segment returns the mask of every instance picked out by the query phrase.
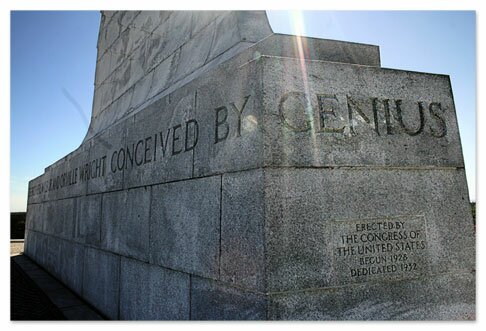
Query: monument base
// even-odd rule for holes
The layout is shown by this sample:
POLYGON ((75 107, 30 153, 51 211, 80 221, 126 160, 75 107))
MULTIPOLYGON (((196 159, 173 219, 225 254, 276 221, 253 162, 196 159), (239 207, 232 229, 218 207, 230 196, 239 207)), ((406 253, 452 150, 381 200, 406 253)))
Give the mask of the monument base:
MULTIPOLYGON (((25 253, 111 319, 202 319, 413 320, 459 320, 475 318, 475 241, 454 104, 448 76, 385 69, 381 68, 377 46, 268 34, 261 29, 259 41, 240 41, 238 32, 213 41, 213 47, 229 47, 232 57, 210 51, 194 72, 183 71, 185 46, 171 55, 173 59, 152 71, 148 60, 146 76, 152 79, 144 101, 131 108, 129 80, 117 85, 113 94, 122 96, 93 117, 90 133, 78 149, 46 169, 45 174, 29 182, 29 193, 25 253), (308 49, 300 56, 297 45, 308 49), (152 78, 167 76, 171 82, 152 78)), ((208 26, 192 25, 191 42, 197 46, 215 33, 223 33, 233 20, 236 31, 245 26, 244 16, 257 20, 263 16, 225 13, 208 16, 208 26)), ((144 17, 115 13, 102 30, 129 18, 143 21, 144 17)), ((170 31, 172 14, 158 16, 170 31)), ((104 54, 97 69, 103 68, 104 54)))

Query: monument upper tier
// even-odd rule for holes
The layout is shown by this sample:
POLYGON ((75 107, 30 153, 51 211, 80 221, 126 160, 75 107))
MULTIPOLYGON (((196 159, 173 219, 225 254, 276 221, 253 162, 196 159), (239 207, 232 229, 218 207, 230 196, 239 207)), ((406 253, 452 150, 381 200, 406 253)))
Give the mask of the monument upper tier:
POLYGON ((264 11, 161 11, 145 12, 141 16, 139 11, 103 11, 98 44, 94 97, 90 127, 84 140, 87 141, 123 118, 142 109, 148 104, 172 92, 191 81, 210 69, 242 53, 241 61, 248 61, 263 55, 311 59, 374 66, 380 66, 379 47, 371 45, 277 34, 273 33, 264 11))

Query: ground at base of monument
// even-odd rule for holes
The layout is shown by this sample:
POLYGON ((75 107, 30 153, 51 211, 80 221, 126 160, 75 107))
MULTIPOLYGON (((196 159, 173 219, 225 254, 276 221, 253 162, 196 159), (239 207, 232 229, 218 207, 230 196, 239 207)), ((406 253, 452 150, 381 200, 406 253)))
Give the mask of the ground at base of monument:
POLYGON ((24 255, 18 254, 11 257, 11 321, 17 321, 40 320, 104 320, 102 316, 49 274, 27 257, 24 255))
POLYGON ((12 240, 11 238, 10 247, 10 256, 14 256, 22 254, 24 249, 24 241, 23 239, 19 240, 12 240))

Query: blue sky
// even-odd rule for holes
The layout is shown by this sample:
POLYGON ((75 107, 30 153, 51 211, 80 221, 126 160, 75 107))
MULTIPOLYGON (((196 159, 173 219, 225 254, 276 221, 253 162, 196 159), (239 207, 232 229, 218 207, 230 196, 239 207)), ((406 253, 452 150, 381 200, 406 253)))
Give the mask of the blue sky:
POLYGON ((99 12, 12 12, 11 19, 11 186, 11 211, 22 211, 26 209, 27 186, 29 180, 42 174, 45 168, 78 147, 86 134, 91 112, 94 87, 94 73, 96 62, 96 48, 100 18, 99 12), (64 94, 63 90, 73 97, 84 111, 84 116, 80 114, 64 94))
MULTIPOLYGON (((100 16, 99 12, 11 12, 11 150, 10 211, 25 211, 28 181, 43 173, 44 168, 61 158, 78 147, 87 132, 92 104, 96 58, 96 48, 100 16), (74 99, 79 107, 74 106, 70 99, 74 99)), ((296 34, 295 17, 301 15, 303 23, 302 32, 307 36, 374 44, 380 46, 382 67, 446 74, 451 77, 462 142, 471 199, 475 200, 476 142, 476 51, 475 12, 464 12, 430 11, 424 12, 404 11, 386 12, 380 11, 342 12, 315 11, 292 13, 281 11, 268 11, 268 17, 274 32, 296 34)))

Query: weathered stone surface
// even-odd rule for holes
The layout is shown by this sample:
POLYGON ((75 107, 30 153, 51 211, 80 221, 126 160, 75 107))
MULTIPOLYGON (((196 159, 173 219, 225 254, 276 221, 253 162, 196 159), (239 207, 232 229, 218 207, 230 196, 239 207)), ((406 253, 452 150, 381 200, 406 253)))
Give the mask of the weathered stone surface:
POLYGON ((463 167, 463 163, 458 129, 448 76, 426 74, 360 66, 314 61, 306 61, 307 76, 303 76, 301 62, 295 59, 281 58, 264 58, 264 95, 263 106, 266 111, 265 164, 288 166, 451 166, 463 167), (397 104, 401 111, 401 118, 397 108, 397 104), (386 105, 389 109, 387 118, 386 105))
POLYGON ((42 233, 38 232, 31 232, 31 238, 33 237, 32 234, 35 234, 35 240, 34 238, 35 247, 34 251, 32 255, 29 256, 33 258, 34 262, 35 261, 41 266, 45 267, 47 258, 47 240, 48 236, 42 233))
MULTIPOLYGON (((145 75, 145 57, 144 50, 139 47, 133 51, 129 58, 128 62, 126 57, 121 57, 121 61, 119 66, 114 71, 107 80, 114 86, 111 95, 113 101, 119 98, 145 75)), ((110 102, 101 103, 102 111, 108 106, 110 102)), ((122 109, 114 111, 115 114, 119 112, 124 112, 122 109)), ((112 122, 108 124, 114 123, 112 122)))
POLYGON ((27 256, 32 258, 34 256, 35 252, 35 240, 36 240, 35 236, 35 232, 29 229, 25 229, 24 242, 24 248, 23 254, 27 256))
POLYGON ((86 175, 88 179, 87 181, 88 185, 87 190, 88 194, 104 192, 122 189, 123 185, 123 181, 124 165, 121 157, 119 157, 120 150, 124 147, 126 139, 126 123, 123 122, 106 130, 97 137, 92 140, 91 144, 92 146, 89 153, 89 161, 86 175))
POLYGON ((84 298, 101 312, 111 319, 118 319, 118 310, 120 271, 120 256, 91 248, 86 248, 85 250, 82 294, 84 298))
POLYGON ((84 244, 96 246, 100 246, 101 228, 101 205, 102 195, 99 194, 76 198, 76 210, 74 224, 74 239, 79 242, 84 244))
POLYGON ((115 192, 103 195, 102 208, 101 237, 101 247, 124 256, 134 257, 148 262, 149 244, 149 237, 150 187, 142 187, 140 188, 115 192))
POLYGON ((33 211, 28 213, 27 217, 29 225, 35 230, 58 235, 64 238, 72 238, 73 214, 74 207, 72 204, 73 199, 68 199, 86 193, 86 183, 80 177, 80 162, 88 154, 84 152, 75 156, 70 155, 60 160, 53 165, 47 168, 44 175, 37 178, 29 184, 29 208, 33 211), (59 211, 53 212, 58 207, 59 211), (60 202, 53 202, 56 200, 60 202))
POLYGON ((136 115, 133 124, 129 127, 126 151, 125 188, 143 185, 148 185, 192 177, 193 150, 198 142, 199 127, 195 119, 195 92, 190 90, 185 93, 172 94, 170 103, 167 98, 161 99, 150 106, 141 113, 136 115), (131 159, 127 156, 131 154, 131 159))
MULTIPOLYGON (((137 105, 141 104, 148 99, 152 98, 166 89, 170 86, 171 80, 173 76, 174 67, 177 62, 180 55, 180 50, 171 55, 156 66, 152 72, 152 79, 150 87, 148 91, 144 90, 143 91, 148 93, 145 99, 140 98, 133 100, 137 100, 137 105)), ((136 102, 133 102, 134 107, 136 102)))
POLYGON ((33 223, 33 221, 32 223, 34 217, 33 210, 35 208, 35 204, 31 204, 33 205, 27 205, 27 210, 31 209, 29 214, 26 214, 25 223, 25 228, 27 231, 32 229, 33 223))
POLYGON ((207 277, 217 278, 219 274, 220 228, 221 176, 203 178, 159 185, 153 187, 151 204, 150 231, 150 262, 172 269, 207 277))
POLYGON ((61 239, 51 236, 47 236, 46 254, 44 268, 48 270, 54 277, 59 277, 60 273, 60 259, 61 239))
MULTIPOLYGON (((113 102, 104 110, 109 113, 113 115, 110 119, 111 122, 117 122, 121 119, 125 117, 132 109, 131 107, 132 101, 135 90, 135 85, 126 90, 121 96, 113 100, 113 102)), ((144 78, 138 81, 137 83, 146 79, 144 78)), ((152 78, 148 76, 149 82, 152 78)))
POLYGON ((119 18, 119 22, 122 27, 122 29, 131 27, 129 26, 140 13, 140 11, 121 11, 120 14, 119 18))
POLYGON ((369 283, 355 286, 273 294, 269 295, 268 318, 275 320, 475 320, 475 274, 461 273, 455 274, 447 273, 427 278, 416 279, 405 281, 369 283))
POLYGON ((303 58, 307 60, 316 60, 373 66, 380 67, 380 55, 379 46, 356 43, 340 41, 288 35, 278 34, 273 34, 248 49, 248 52, 257 52, 262 55, 294 58, 298 59, 303 58), (298 53, 301 45, 302 52, 298 53))
POLYGON ((130 101, 130 105, 126 107, 130 110, 133 108, 136 108, 142 104, 146 101, 152 85, 155 71, 153 70, 148 74, 141 79, 134 85, 133 90, 132 97, 130 101))
MULTIPOLYGON (((89 128, 87 135, 91 137, 94 136, 95 132, 97 133, 101 131, 100 127, 103 125, 103 121, 100 121, 102 112, 102 110, 105 110, 108 105, 112 103, 113 99, 112 93, 115 87, 114 83, 107 78, 102 82, 98 82, 95 84, 97 93, 95 93, 93 101, 93 109, 98 109, 95 111, 97 112, 93 111, 89 128)), ((105 62, 108 66, 111 60, 110 58, 104 60, 104 64, 105 62)))
POLYGON ((60 270, 59 277, 61 281, 65 284, 72 290, 79 295, 83 294, 82 293, 83 270, 84 260, 84 246, 66 240, 62 240, 60 250, 60 259, 59 264, 60 270))
POLYGON ((45 179, 48 180, 45 187, 48 191, 45 197, 48 200, 62 199, 79 196, 86 194, 86 182, 81 179, 81 172, 80 168, 87 162, 89 145, 81 145, 79 148, 45 169, 49 174, 45 179))
POLYGON ((263 110, 260 102, 262 89, 259 66, 254 63, 245 66, 235 67, 227 67, 213 73, 204 79, 202 84, 197 88, 197 103, 196 116, 201 128, 200 133, 199 146, 195 149, 194 172, 196 176, 201 176, 219 173, 256 168, 263 165, 263 134, 262 130, 263 110))
POLYGON ((238 54, 252 45, 252 43, 246 42, 239 42, 220 54, 208 59, 204 65, 192 71, 191 73, 184 77, 177 77, 174 73, 174 69, 177 65, 180 59, 181 51, 179 50, 165 60, 155 69, 153 81, 150 92, 148 96, 148 102, 151 102, 150 98, 157 98, 165 96, 183 87, 219 64, 222 64, 226 61, 234 57, 238 54), (168 66, 172 69, 168 70, 168 66))
MULTIPOLYGON (((214 49, 212 44, 215 32, 214 33, 215 24, 211 24, 202 30, 197 36, 198 37, 190 40, 181 47, 180 56, 174 75, 178 78, 181 78, 186 76, 197 69, 201 67, 212 57, 210 53, 214 49)), ((224 45, 228 47, 232 46, 230 41, 230 45, 224 45)), ((235 43, 239 41, 236 39, 235 43)))
POLYGON ((257 42, 264 39, 274 33, 273 32, 267 18, 265 11, 235 11, 234 14, 237 18, 241 36, 242 40, 253 42, 257 42))
MULTIPOLYGON (((211 62, 213 67, 221 62, 212 60, 240 43, 250 44, 259 41, 272 33, 264 12, 198 12, 190 11, 156 12, 149 12, 125 14, 116 13, 112 17, 104 19, 102 23, 103 32, 100 36, 98 48, 98 67, 109 67, 109 69, 97 70, 91 129, 85 138, 85 142, 115 122, 102 118, 113 118, 115 113, 125 114, 132 105, 108 109, 110 104, 137 84, 149 73, 158 66, 157 76, 167 77, 169 82, 173 84, 196 71, 203 66, 211 62)), ((155 81, 156 86, 151 88, 151 96, 162 91, 166 84, 155 81)), ((139 88, 138 95, 146 93, 139 88)))
POLYGON ((221 265, 220 279, 238 286, 256 290, 264 291, 265 265, 265 247, 264 227, 265 219, 264 200, 264 179, 263 170, 259 169, 236 173, 232 173, 223 175, 222 191, 221 228, 221 265))
MULTIPOLYGON (((413 218, 419 215, 425 219, 426 229, 426 248, 420 253, 412 248, 412 253, 422 254, 421 260, 427 263, 422 266, 424 274, 434 274, 465 270, 469 271, 474 269, 475 259, 473 233, 473 225, 467 202, 467 188, 463 179, 463 169, 419 170, 317 169, 265 170, 266 226, 267 281, 269 291, 280 291, 334 286, 344 284, 335 271, 334 258, 336 253, 334 244, 337 239, 333 237, 332 226, 334 221, 342 222, 375 219, 385 219, 400 216, 413 218)), ((410 272, 408 277, 417 277, 417 272, 410 272)), ((390 240, 395 244, 402 241, 390 240)))
POLYGON ((199 31, 209 25, 209 24, 213 22, 219 17, 229 13, 228 11, 215 11, 211 10, 209 11, 199 11, 192 13, 191 19, 192 35, 194 36, 199 33, 199 31))
POLYGON ((173 11, 170 15, 163 23, 156 28, 151 38, 147 41, 145 46, 147 62, 148 64, 147 69, 151 69, 162 61, 168 58, 191 39, 192 27, 189 23, 194 13, 190 11, 173 11))
POLYGON ((26 223, 26 228, 29 229, 37 231, 42 231, 43 227, 43 223, 45 218, 44 215, 44 208, 45 204, 39 203, 35 203, 37 204, 28 204, 27 206, 26 223))
POLYGON ((60 233, 62 232, 62 223, 60 222, 61 216, 65 211, 62 205, 63 201, 61 200, 59 208, 59 216, 57 215, 56 210, 56 206, 55 202, 47 202, 43 204, 44 214, 44 222, 42 222, 42 232, 47 234, 60 233))
POLYGON ((122 258, 121 263, 120 313, 120 319, 131 320, 185 320, 189 319, 189 311, 190 287, 189 275, 187 274, 140 262, 132 259, 122 258))
POLYGON ((36 252, 37 246, 36 242, 37 240, 37 232, 30 230, 26 230, 25 233, 24 246, 24 250, 23 254, 32 259, 33 260, 37 261, 36 254, 39 252, 36 252))
POLYGON ((74 235, 74 218, 75 208, 74 199, 69 199, 55 200, 44 203, 43 208, 45 208, 43 227, 43 232, 47 234, 55 235, 65 239, 72 239, 74 235))
POLYGON ((192 275, 191 284, 191 319, 196 320, 262 320, 266 318, 266 300, 264 295, 259 293, 243 291, 243 290, 225 285, 219 282, 198 277, 192 275))
POLYGON ((46 181, 47 177, 45 173, 42 175, 37 177, 29 181, 28 188, 28 194, 27 203, 28 207, 29 205, 43 202, 45 199, 47 194, 46 189, 47 182, 46 181))
POLYGON ((121 12, 117 11, 111 14, 107 13, 108 18, 105 21, 105 28, 101 32, 99 37, 100 39, 99 45, 101 46, 101 54, 107 47, 111 46, 118 36, 119 36, 121 28, 122 28, 118 22, 118 18, 120 17, 121 12))
POLYGON ((71 240, 74 236, 74 217, 76 209, 75 203, 75 199, 74 198, 70 199, 66 199, 61 201, 56 202, 57 205, 61 204, 63 210, 56 209, 55 216, 62 225, 62 231, 59 233, 57 233, 61 238, 71 240))

